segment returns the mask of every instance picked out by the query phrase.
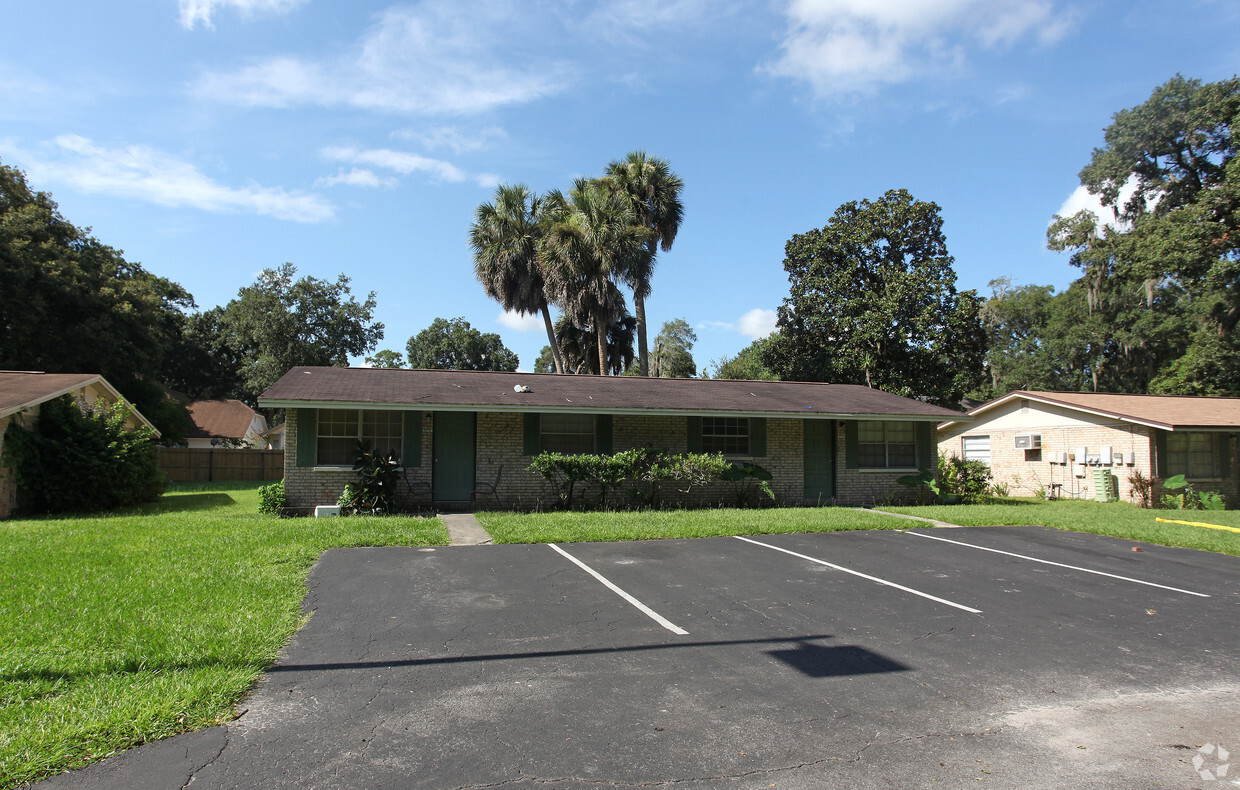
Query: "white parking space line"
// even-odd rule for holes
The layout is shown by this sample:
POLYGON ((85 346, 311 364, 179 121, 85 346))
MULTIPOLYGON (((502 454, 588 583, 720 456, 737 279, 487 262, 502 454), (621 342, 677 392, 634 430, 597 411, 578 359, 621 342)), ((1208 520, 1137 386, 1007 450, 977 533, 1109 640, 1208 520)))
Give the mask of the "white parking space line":
POLYGON ((1186 594, 1201 597, 1211 597, 1210 595, 1109 573, 1042 559, 1034 557, 968 543, 944 538, 917 532, 906 532, 906 534, 930 539, 1018 558, 1040 563, 1107 577, 1115 579, 1186 594))
POLYGON ((555 544, 548 542, 548 546, 584 570, 622 598, 668 630, 679 635, 687 635, 689 632, 677 626, 648 607, 590 567, 555 544))
POLYGON ((732 536, 735 538, 749 543, 778 551, 818 564, 872 581, 882 585, 891 587, 940 603, 975 614, 981 614, 982 610, 970 607, 941 598, 892 582, 825 561, 776 546, 740 536, 732 536))

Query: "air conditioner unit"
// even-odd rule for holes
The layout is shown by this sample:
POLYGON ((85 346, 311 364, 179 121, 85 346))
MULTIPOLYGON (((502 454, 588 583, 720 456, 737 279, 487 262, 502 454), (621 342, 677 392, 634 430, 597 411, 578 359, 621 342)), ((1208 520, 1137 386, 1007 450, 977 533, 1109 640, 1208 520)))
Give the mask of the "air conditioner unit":
POLYGON ((1021 450, 1037 450, 1041 449, 1042 443, 1042 438, 1040 434, 1018 434, 1014 436, 1014 449, 1021 450))

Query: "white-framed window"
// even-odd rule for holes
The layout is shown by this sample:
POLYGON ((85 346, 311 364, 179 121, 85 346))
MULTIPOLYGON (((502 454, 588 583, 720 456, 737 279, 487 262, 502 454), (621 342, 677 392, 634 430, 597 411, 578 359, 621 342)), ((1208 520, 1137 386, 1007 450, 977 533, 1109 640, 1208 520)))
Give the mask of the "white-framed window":
POLYGON ((988 436, 966 436, 962 438, 963 458, 966 461, 978 461, 989 465, 991 461, 991 448, 990 437, 988 436))
POLYGON ((751 452, 751 433, 749 418, 723 417, 702 417, 702 451, 706 453, 720 453, 731 456, 749 456, 751 452))
POLYGON ((1167 433, 1167 476, 1182 474, 1189 479, 1216 479, 1220 477, 1218 443, 1218 434, 1205 432, 1191 432, 1187 433, 1167 433))
POLYGON ((572 454, 596 452, 595 429, 595 416, 587 414, 542 414, 540 420, 540 447, 542 451, 572 454))
POLYGON ((403 413, 398 411, 376 411, 357 409, 320 409, 318 413, 316 464, 323 466, 353 466, 359 440, 369 440, 374 450, 380 454, 401 453, 403 438, 403 413))
POLYGON ((916 468, 916 446, 915 425, 911 422, 877 421, 860 421, 858 425, 858 460, 860 468, 889 469, 916 468))

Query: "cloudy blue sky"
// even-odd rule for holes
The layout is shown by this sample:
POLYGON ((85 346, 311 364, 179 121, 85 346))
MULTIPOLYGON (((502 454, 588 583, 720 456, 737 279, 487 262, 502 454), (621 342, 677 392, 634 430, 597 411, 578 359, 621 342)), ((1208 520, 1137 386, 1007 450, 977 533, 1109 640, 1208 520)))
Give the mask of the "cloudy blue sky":
POLYGON ((781 260, 788 237, 825 224, 838 205, 902 187, 940 206, 961 286, 985 292, 993 277, 1064 287, 1075 276, 1065 257, 1045 250, 1045 228, 1053 214, 1083 204, 1076 179, 1114 111, 1138 104, 1175 72, 1212 82, 1240 71, 1240 5, 1231 0, 754 0, 446 1, 387 3, 316 0, 44 0, 4 4, 0 76, 0 162, 24 169, 34 187, 51 192, 67 217, 154 272, 185 285, 203 308, 226 302, 264 268, 292 261, 303 275, 351 277, 355 292, 376 291, 387 347, 403 351, 407 339, 437 317, 463 316, 481 330, 499 332, 529 370, 545 340, 539 324, 504 315, 474 281, 466 235, 474 208, 501 183, 525 183, 537 191, 563 187, 638 148, 668 159, 684 181, 685 218, 673 250, 661 256, 648 309, 652 326, 681 317, 697 328, 699 365, 737 351, 773 327, 774 311, 789 290, 781 260))

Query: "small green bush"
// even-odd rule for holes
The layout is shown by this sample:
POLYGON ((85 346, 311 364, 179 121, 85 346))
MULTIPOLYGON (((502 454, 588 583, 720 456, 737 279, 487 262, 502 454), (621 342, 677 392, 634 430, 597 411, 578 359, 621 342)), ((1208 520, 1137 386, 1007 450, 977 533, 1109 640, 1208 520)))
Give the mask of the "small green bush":
POLYGON ((992 473, 988 465, 979 461, 967 461, 953 455, 949 459, 940 454, 938 458, 937 478, 938 492, 941 496, 959 496, 962 503, 969 504, 983 502, 991 492, 992 473))
POLYGON ((85 512, 111 509, 152 501, 160 497, 166 488, 167 480, 158 467, 154 432, 145 426, 131 431, 124 426, 130 411, 122 404, 86 406, 66 396, 42 404, 36 426, 30 430, 14 420, 5 431, 3 463, 14 470, 22 510, 33 513, 85 512))
POLYGON ((279 514, 280 510, 286 506, 286 499, 284 479, 270 484, 261 486, 258 490, 260 512, 270 514, 279 514))
POLYGON ((732 466, 721 454, 693 453, 673 454, 645 448, 611 454, 568 454, 545 452, 535 456, 527 468, 559 486, 562 507, 572 510, 578 486, 596 486, 600 492, 600 505, 606 507, 608 493, 627 485, 638 503, 645 506, 654 506, 657 500, 659 486, 666 483, 674 484, 681 493, 686 493, 694 487, 723 479, 732 466))
POLYGON ((358 440, 353 469, 356 476, 355 481, 347 485, 337 503, 349 512, 377 515, 393 513, 396 505, 397 488, 401 466, 399 455, 394 452, 385 455, 375 450, 370 440, 358 440))

